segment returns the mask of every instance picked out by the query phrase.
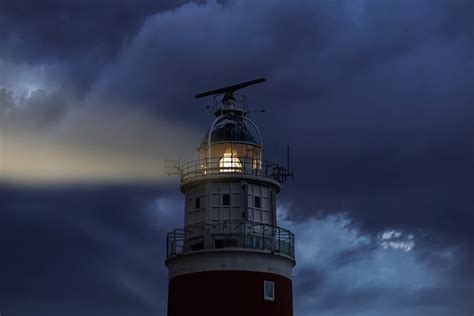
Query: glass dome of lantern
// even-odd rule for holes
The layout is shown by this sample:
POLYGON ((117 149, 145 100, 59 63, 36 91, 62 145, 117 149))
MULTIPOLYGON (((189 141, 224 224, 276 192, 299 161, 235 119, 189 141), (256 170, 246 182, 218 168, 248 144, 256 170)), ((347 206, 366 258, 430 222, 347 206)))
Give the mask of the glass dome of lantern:
POLYGON ((252 169, 256 170, 260 163, 262 154, 262 143, 260 134, 254 123, 250 119, 238 114, 233 113, 220 116, 215 120, 210 130, 206 135, 200 145, 198 151, 200 160, 206 160, 211 167, 218 168, 219 172, 239 172, 243 170, 252 169))

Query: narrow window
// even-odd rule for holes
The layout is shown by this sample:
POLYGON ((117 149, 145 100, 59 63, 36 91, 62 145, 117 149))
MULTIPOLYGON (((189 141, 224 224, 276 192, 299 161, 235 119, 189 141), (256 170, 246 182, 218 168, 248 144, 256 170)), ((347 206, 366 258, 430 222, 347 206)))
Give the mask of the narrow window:
POLYGON ((275 299, 275 286, 273 281, 266 281, 265 279, 264 284, 264 299, 268 301, 274 301, 275 299))
POLYGON ((198 196, 195 200, 195 209, 200 209, 200 199, 198 196))
POLYGON ((222 202, 223 206, 229 206, 230 204, 230 194, 223 194, 222 197, 222 202))
POLYGON ((255 200, 254 204, 255 208, 261 208, 261 197, 259 196, 255 196, 255 200))

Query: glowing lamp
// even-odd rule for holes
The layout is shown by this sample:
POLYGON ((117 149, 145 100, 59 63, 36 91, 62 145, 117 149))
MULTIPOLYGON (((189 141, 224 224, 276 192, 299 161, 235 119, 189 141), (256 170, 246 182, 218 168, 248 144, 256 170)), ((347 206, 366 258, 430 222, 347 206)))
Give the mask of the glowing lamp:
POLYGON ((241 172, 242 170, 242 165, 239 158, 235 156, 234 155, 233 157, 231 153, 224 153, 223 157, 220 159, 219 164, 219 171, 222 172, 241 172))

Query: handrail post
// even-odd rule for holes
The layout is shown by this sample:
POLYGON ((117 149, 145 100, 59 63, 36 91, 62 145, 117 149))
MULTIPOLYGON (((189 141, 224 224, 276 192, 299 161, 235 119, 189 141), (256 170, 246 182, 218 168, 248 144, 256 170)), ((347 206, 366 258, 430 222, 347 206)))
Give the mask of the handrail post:
POLYGON ((246 248, 247 238, 245 230, 245 226, 243 225, 241 225, 241 232, 242 242, 243 248, 246 248))
POLYGON ((169 233, 167 233, 167 237, 166 248, 166 256, 169 257, 169 233))
POLYGON ((280 252, 281 252, 281 232, 279 228, 277 228, 277 235, 278 247, 277 251, 280 252))

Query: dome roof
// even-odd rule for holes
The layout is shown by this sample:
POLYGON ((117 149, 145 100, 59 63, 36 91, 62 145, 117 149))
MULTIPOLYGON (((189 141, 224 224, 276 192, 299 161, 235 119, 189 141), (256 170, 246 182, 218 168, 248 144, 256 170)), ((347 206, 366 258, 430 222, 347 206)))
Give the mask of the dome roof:
MULTIPOLYGON (((212 143, 221 142, 242 142, 249 143, 258 144, 253 134, 242 124, 238 124, 235 122, 228 122, 223 125, 217 126, 212 133, 212 143)), ((202 142, 200 146, 207 145, 208 139, 208 132, 202 142)))

